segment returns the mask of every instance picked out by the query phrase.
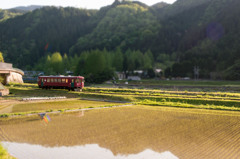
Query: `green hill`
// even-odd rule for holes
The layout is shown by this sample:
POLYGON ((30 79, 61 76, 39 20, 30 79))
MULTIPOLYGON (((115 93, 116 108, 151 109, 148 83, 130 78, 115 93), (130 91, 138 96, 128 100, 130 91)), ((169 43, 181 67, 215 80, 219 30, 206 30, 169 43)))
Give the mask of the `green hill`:
POLYGON ((6 61, 10 61, 14 63, 18 67, 23 67, 27 65, 33 66, 40 58, 44 56, 50 52, 55 51, 68 52, 69 48, 74 44, 75 44, 78 38, 92 31, 93 26, 90 24, 88 24, 89 19, 95 14, 95 11, 88 10, 84 10, 73 8, 66 8, 44 7, 45 8, 34 10, 33 12, 29 12, 21 16, 16 17, 0 23, 1 44, 0 49, 2 51, 6 61))
POLYGON ((128 56, 129 50, 145 52, 150 49, 153 54, 154 65, 166 70, 164 75, 174 77, 193 77, 193 67, 197 65, 200 69, 200 78, 226 79, 238 79, 239 70, 235 68, 239 65, 240 53, 239 37, 240 31, 240 11, 237 7, 240 6, 240 0, 178 0, 172 5, 161 3, 152 6, 148 6, 139 2, 124 1, 120 2, 116 0, 113 4, 102 8, 99 10, 87 10, 72 8, 64 8, 46 7, 12 18, 0 22, 0 50, 3 54, 6 61, 13 62, 16 67, 24 68, 35 65, 42 58, 53 52, 58 51, 69 56, 80 55, 85 51, 98 49, 103 50, 104 48, 110 52, 120 48, 124 56, 128 56), (237 76, 228 75, 232 72, 237 76))

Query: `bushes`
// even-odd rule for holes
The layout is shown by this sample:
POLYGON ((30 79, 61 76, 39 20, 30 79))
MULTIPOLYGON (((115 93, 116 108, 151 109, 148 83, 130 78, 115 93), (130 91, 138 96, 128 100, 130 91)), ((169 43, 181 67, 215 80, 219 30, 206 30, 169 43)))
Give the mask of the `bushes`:
POLYGON ((240 60, 233 65, 225 70, 223 74, 224 74, 224 78, 227 80, 239 80, 240 78, 240 60))
POLYGON ((0 118, 6 118, 10 116, 10 114, 0 114, 0 118))
POLYGON ((198 105, 220 105, 230 107, 240 107, 240 102, 236 101, 219 100, 200 99, 196 99, 180 98, 182 97, 178 98, 170 98, 154 97, 136 97, 137 99, 142 100, 147 99, 153 101, 161 102, 165 101, 170 102, 176 102, 189 104, 198 105))

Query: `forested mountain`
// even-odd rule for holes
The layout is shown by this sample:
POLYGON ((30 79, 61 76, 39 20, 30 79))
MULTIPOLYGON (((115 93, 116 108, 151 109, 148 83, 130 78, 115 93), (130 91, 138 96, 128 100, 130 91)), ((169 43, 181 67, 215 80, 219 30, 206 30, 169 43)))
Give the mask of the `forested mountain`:
MULTIPOLYGON (((177 42, 177 46, 175 51, 179 53, 178 54, 177 63, 173 66, 171 71, 173 76, 191 76, 192 71, 194 66, 200 66, 200 73, 202 77, 209 77, 216 78, 240 79, 239 65, 240 53, 239 55, 240 48, 238 44, 239 38, 240 20, 237 16, 240 12, 236 7, 240 5, 240 1, 234 0, 215 0, 209 2, 207 1, 196 7, 187 10, 166 20, 167 23, 172 22, 174 27, 172 31, 179 30, 179 42, 177 42), (234 72, 230 76, 229 72, 234 72), (228 67, 228 71, 222 71, 227 69, 228 67), (234 64, 234 67, 231 66, 234 64), (239 67, 235 67, 236 65, 239 67)), ((177 35, 173 38, 177 39, 177 35)))
POLYGON ((59 51, 64 53, 68 51, 71 46, 75 44, 76 40, 80 37, 90 32, 94 26, 88 23, 89 20, 94 13, 95 15, 95 11, 75 9, 76 8, 66 8, 44 7, 44 8, 29 12, 21 16, 16 17, 0 23, 0 27, 1 43, 0 49, 3 53, 6 61, 11 61, 17 66, 21 68, 27 65, 33 66, 41 57, 45 56, 49 52, 59 51))
POLYGON ((86 50, 93 49, 101 49, 105 48, 108 50, 112 50, 118 47, 124 50, 130 49, 137 50, 139 49, 145 51, 151 48, 151 44, 147 42, 156 35, 159 28, 159 24, 156 17, 149 11, 149 7, 144 4, 139 3, 135 2, 125 2, 119 3, 115 2, 112 6, 99 11, 100 14, 97 15, 100 19, 93 31, 89 34, 79 39, 76 45, 75 45, 70 49, 70 53, 73 54, 86 50), (103 11, 106 14, 102 14, 103 11))
MULTIPOLYGON (((200 78, 227 79, 240 79, 240 45, 238 44, 240 40, 240 19, 239 0, 179 0, 171 5, 164 3, 159 3, 152 6, 148 6, 142 3, 125 1, 120 2, 116 0, 113 4, 102 8, 99 10, 87 10, 72 8, 64 8, 46 7, 0 22, 0 50, 3 54, 5 61, 13 62, 15 66, 22 68, 32 68, 43 61, 50 53, 59 52, 79 60, 78 66, 85 67, 86 60, 93 55, 99 55, 96 51, 105 55, 103 58, 112 60, 107 60, 110 64, 106 66, 119 71, 123 71, 135 69, 140 69, 161 68, 165 70, 165 77, 193 77, 193 68, 197 65, 200 69, 200 78), (118 55, 121 60, 121 64, 117 66, 113 64, 118 55), (140 60, 134 57, 141 56, 140 60), (130 67, 131 60, 134 65, 130 67), (148 59, 146 63, 143 59, 148 59), (91 53, 92 49, 96 52, 91 53)), ((74 64, 76 68, 76 61, 74 64)))

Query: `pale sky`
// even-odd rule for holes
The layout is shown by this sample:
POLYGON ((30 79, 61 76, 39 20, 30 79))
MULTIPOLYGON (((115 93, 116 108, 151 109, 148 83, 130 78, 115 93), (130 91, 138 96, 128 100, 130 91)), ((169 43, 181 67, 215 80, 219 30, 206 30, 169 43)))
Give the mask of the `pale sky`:
MULTIPOLYGON (((115 1, 113 0, 0 0, 0 8, 2 9, 6 9, 13 8, 19 6, 39 5, 47 5, 60 6, 64 7, 69 6, 80 8, 93 9, 98 9, 104 6, 112 4, 115 1)), ((172 3, 176 1, 177 0, 138 0, 150 6, 159 2, 163 1, 168 3, 172 3)))

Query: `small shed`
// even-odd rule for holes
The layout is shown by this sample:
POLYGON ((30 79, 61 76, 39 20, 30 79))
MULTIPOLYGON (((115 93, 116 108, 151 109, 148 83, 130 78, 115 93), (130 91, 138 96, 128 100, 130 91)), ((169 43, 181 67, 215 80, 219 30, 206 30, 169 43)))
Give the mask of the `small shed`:
POLYGON ((2 84, 1 82, 0 84, 0 96, 4 96, 9 94, 9 89, 6 89, 2 84))

